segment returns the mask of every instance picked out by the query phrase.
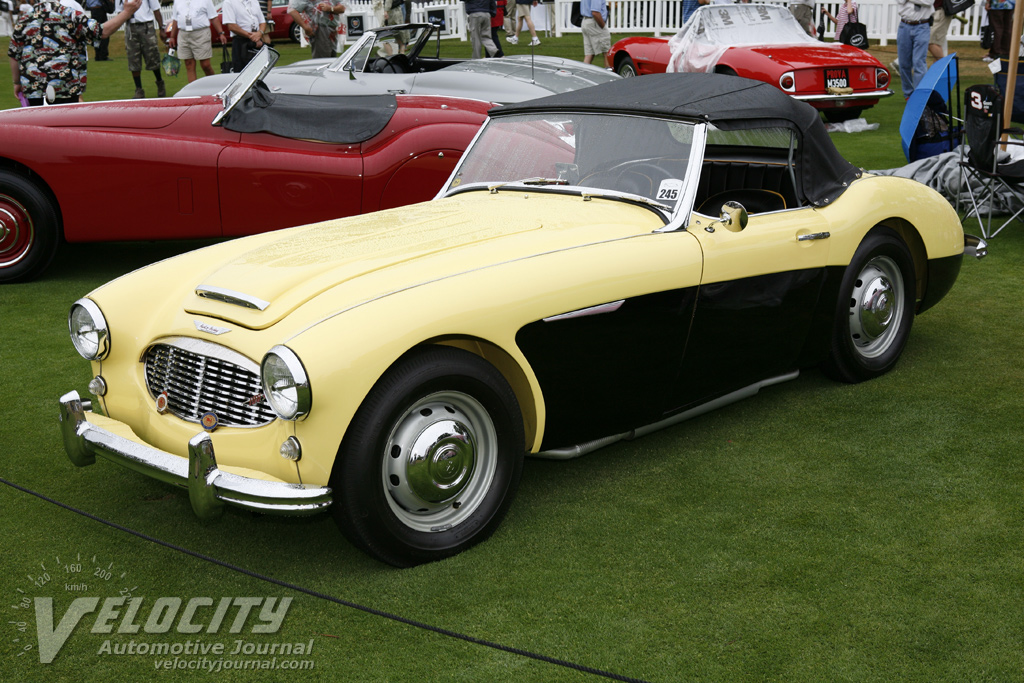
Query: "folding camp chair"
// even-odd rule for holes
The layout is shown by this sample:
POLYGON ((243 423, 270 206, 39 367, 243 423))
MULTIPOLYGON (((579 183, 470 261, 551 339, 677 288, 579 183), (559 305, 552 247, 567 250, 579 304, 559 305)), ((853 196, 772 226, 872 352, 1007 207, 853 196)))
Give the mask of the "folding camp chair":
MULTIPOLYGON (((1024 130, 1017 128, 1002 128, 1003 97, 995 85, 974 85, 965 90, 965 113, 964 128, 969 148, 966 155, 961 145, 961 187, 966 188, 970 201, 970 210, 964 215, 964 221, 975 215, 985 239, 993 237, 1024 212, 1024 160, 1010 161, 1004 154, 1001 160, 998 148, 1002 145, 1024 147, 1024 141, 1011 139, 1000 140, 1004 134, 1024 135, 1024 130), (1013 213, 1001 226, 992 231, 992 213, 1013 213), (971 180, 982 188, 974 189, 971 180), (983 221, 982 213, 987 213, 987 221, 983 221)), ((957 207, 959 212, 960 196, 958 192, 957 207)))

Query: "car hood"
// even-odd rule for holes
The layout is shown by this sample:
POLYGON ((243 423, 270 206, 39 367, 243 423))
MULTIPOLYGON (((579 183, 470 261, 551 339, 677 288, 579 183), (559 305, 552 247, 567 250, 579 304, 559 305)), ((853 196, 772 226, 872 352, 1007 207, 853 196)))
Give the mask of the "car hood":
POLYGON ((140 129, 157 129, 165 127, 177 120, 187 110, 195 105, 211 106, 211 121, 216 107, 221 105, 212 98, 179 100, 173 99, 163 99, 108 101, 16 109, 0 112, 2 124, 56 127, 140 129))
POLYGON ((594 200, 529 192, 530 202, 523 202, 524 191, 501 192, 497 197, 485 192, 471 192, 448 198, 367 215, 299 227, 237 240, 216 247, 216 259, 204 257, 206 250, 182 257, 174 272, 194 273, 183 293, 186 313, 214 318, 252 329, 263 329, 276 324, 298 308, 320 296, 329 296, 330 308, 340 310, 436 280, 529 257, 602 241, 649 233, 664 223, 652 212, 624 202, 594 200), (196 288, 209 293, 205 297, 195 294, 196 288))
POLYGON ((780 45, 757 47, 730 48, 730 52, 742 50, 768 58, 784 67, 792 69, 819 68, 841 66, 880 66, 879 61, 867 52, 844 44, 830 43, 817 46, 808 44, 780 45))
MULTIPOLYGON (((572 60, 552 57, 520 55, 511 57, 465 61, 433 72, 398 74, 359 73, 354 76, 348 71, 331 71, 325 68, 332 60, 310 60, 274 69, 263 78, 271 92, 320 95, 348 95, 398 93, 455 96, 508 104, 587 87, 621 78, 610 71, 572 60)), ((198 80, 181 90, 177 96, 191 96, 220 92, 233 77, 215 75, 198 80)))
POLYGON ((573 60, 544 56, 515 55, 507 57, 477 60, 467 60, 459 64, 444 68, 433 74, 426 74, 422 76, 466 72, 491 75, 527 83, 536 84, 551 94, 571 91, 622 78, 611 71, 573 60))

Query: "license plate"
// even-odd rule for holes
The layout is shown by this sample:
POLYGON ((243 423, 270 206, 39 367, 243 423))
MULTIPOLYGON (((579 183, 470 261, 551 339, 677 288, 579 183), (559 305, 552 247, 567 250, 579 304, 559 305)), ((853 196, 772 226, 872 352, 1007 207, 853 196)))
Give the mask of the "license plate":
POLYGON ((849 87, 849 80, 848 69, 844 68, 832 68, 824 70, 825 88, 845 88, 849 87))

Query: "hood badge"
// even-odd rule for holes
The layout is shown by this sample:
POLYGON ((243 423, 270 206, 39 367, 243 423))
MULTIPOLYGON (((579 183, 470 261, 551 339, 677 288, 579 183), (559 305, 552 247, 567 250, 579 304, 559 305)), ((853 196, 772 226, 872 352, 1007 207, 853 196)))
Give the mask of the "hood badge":
POLYGON ((196 320, 194 320, 194 325, 198 331, 214 335, 221 335, 230 332, 231 328, 220 327, 196 320))
POLYGON ((219 425, 219 420, 217 416, 214 412, 206 412, 201 417, 201 425, 204 430, 211 433, 216 430, 219 425))
POLYGON ((165 390, 156 397, 156 409, 159 414, 164 415, 168 410, 168 401, 169 399, 168 392, 165 390))

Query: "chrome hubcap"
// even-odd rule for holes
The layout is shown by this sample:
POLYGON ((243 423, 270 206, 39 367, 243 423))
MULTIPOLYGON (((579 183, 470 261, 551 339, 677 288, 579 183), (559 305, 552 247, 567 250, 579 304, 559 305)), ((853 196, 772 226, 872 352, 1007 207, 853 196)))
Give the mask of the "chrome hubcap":
POLYGON ((865 265, 856 282, 850 299, 850 334, 855 347, 863 357, 873 358, 883 353, 888 349, 899 329, 899 322, 902 318, 905 299, 903 281, 899 268, 891 258, 882 256, 873 259, 865 265))
POLYGON ((497 439, 495 427, 483 406, 471 396, 458 392, 439 392, 420 399, 400 416, 385 446, 382 471, 383 483, 391 509, 404 524, 419 531, 441 531, 456 525, 472 514, 486 496, 496 467, 497 457, 497 439))
POLYGON ((22 205, 10 196, 0 194, 0 267, 12 266, 22 260, 32 246, 34 234, 32 223, 28 213, 22 205))

